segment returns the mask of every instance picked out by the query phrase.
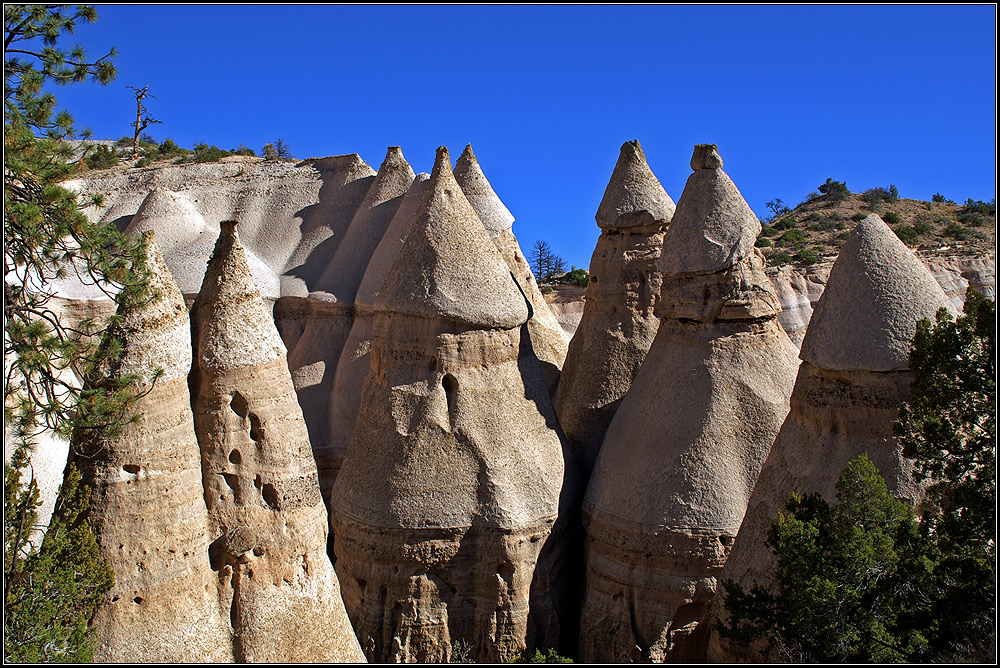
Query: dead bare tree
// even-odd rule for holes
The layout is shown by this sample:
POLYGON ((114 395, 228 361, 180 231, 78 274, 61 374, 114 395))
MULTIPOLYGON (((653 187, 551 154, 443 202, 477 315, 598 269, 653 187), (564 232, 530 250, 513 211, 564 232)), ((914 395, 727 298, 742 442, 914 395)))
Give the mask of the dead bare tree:
POLYGON ((136 119, 133 123, 134 128, 133 149, 132 157, 137 155, 140 133, 144 130, 151 124, 161 124, 162 122, 152 117, 148 112, 143 103, 146 98, 156 99, 156 97, 148 92, 149 84, 140 89, 130 86, 126 86, 135 92, 137 107, 137 114, 136 119))

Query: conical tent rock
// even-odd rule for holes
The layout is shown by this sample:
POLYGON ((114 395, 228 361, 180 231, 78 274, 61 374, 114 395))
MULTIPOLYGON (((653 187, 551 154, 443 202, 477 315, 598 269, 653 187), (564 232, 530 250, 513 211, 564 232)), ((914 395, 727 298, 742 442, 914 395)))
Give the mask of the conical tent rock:
POLYGON ((196 354, 192 380, 195 427, 201 449, 204 496, 208 508, 213 568, 218 571, 218 597, 224 613, 231 620, 234 658, 238 661, 304 662, 357 661, 364 659, 344 610, 336 577, 326 554, 327 519, 306 430, 286 364, 284 349, 270 314, 252 280, 233 221, 226 221, 208 266, 203 287, 193 306, 196 354))
POLYGON ((323 466, 320 474, 324 498, 329 499, 329 492, 338 473, 352 435, 361 399, 361 391, 369 368, 373 317, 372 306, 389 270, 397 257, 413 224, 429 178, 427 173, 419 173, 414 179, 386 232, 372 255, 356 297, 352 327, 337 364, 332 393, 329 398, 330 435, 327 456, 322 459, 323 466))
POLYGON ((388 147, 385 159, 345 230, 329 263, 310 291, 312 310, 303 332, 289 356, 294 382, 306 422, 319 472, 322 490, 327 495, 333 483, 342 453, 338 456, 344 437, 331 430, 331 406, 334 400, 334 385, 337 365, 350 333, 355 315, 354 302, 359 285, 371 257, 415 176, 399 147, 388 147))
MULTIPOLYGON (((874 213, 860 222, 842 248, 814 314, 801 349, 802 362, 791 398, 791 410, 763 467, 722 577, 748 589, 756 585, 773 591, 777 565, 772 550, 765 545, 770 528, 793 494, 821 493, 828 502, 836 502, 836 482, 848 462, 866 453, 895 496, 917 502, 922 490, 913 477, 913 462, 905 458, 892 433, 900 405, 909 399, 908 350, 919 319, 932 318, 941 307, 953 309, 949 299, 926 268, 874 213)), ((713 632, 709 657, 717 661, 763 659, 736 649, 713 632)), ((725 619, 722 597, 713 604, 713 618, 725 619)))
POLYGON ((589 475, 611 420, 647 353, 659 326, 659 319, 654 313, 662 282, 658 265, 663 244, 663 235, 676 206, 649 168, 639 142, 632 141, 624 144, 598 212, 597 221, 602 231, 590 263, 590 278, 582 319, 571 342, 555 400, 556 410, 573 454, 583 471, 589 475))
POLYGON ((549 536, 558 517, 565 476, 565 455, 541 369, 534 358, 520 354, 522 326, 528 319, 528 308, 499 253, 451 173, 447 151, 441 148, 413 227, 377 298, 371 349, 371 370, 366 379, 354 433, 331 497, 337 569, 343 583, 345 603, 368 658, 377 661, 447 661, 453 643, 468 642, 474 659, 494 661, 511 657, 534 640, 549 643, 558 631, 551 580, 549 536))
POLYGON ((117 311, 121 319, 109 329, 105 345, 113 338, 122 346, 123 354, 116 366, 104 370, 107 378, 115 380, 134 374, 138 379, 132 389, 144 393, 130 411, 142 416, 140 424, 128 423, 114 439, 104 429, 75 435, 70 457, 93 492, 88 517, 100 551, 114 571, 115 584, 107 599, 100 603, 91 624, 95 634, 94 660, 102 662, 232 662, 233 656, 228 620, 221 616, 208 554, 208 517, 203 496, 199 453, 186 381, 191 364, 190 323, 182 295, 163 260, 152 232, 146 232, 147 265, 151 271, 151 294, 159 296, 134 307, 122 304, 117 311))
POLYGON ((511 228, 514 218, 503 204, 484 175, 471 146, 467 145, 456 164, 454 175, 470 203, 499 250, 510 271, 531 305, 531 316, 528 322, 528 333, 533 352, 541 362, 545 371, 550 394, 555 392, 569 344, 559 323, 552 313, 539 288, 529 265, 511 228))
MULTIPOLYGON (((729 178, 717 167, 706 167, 691 175, 665 235, 660 267, 663 274, 659 330, 640 369, 612 421, 596 463, 583 506, 588 535, 586 590, 582 619, 580 658, 590 663, 641 660, 695 661, 704 659, 709 630, 705 621, 717 587, 716 580, 741 522, 755 479, 786 415, 798 362, 796 349, 776 321, 777 303, 758 252, 751 246, 742 253, 742 238, 754 238, 760 225, 729 178), (731 249, 724 258, 704 252, 709 236, 731 249)), ((696 147, 697 166, 704 167, 703 147, 696 147)), ((712 146, 707 157, 717 156, 712 146)))
POLYGON ((455 164, 454 177, 462 188, 463 192, 491 237, 495 239, 504 232, 511 230, 515 218, 499 198, 484 174, 470 144, 468 144, 455 164))
POLYGON ((832 270, 825 290, 817 306, 802 344, 801 359, 823 369, 885 371, 907 369, 911 342, 916 330, 916 322, 924 318, 934 321, 937 310, 946 305, 954 314, 954 305, 941 303, 942 289, 926 267, 898 238, 894 232, 875 214, 871 214, 858 224, 844 245, 832 270))
POLYGON ((399 147, 389 147, 385 158, 369 190, 354 216, 330 264, 313 289, 314 297, 342 302, 354 302, 357 291, 372 255, 390 224, 404 196, 414 179, 414 173, 399 147))

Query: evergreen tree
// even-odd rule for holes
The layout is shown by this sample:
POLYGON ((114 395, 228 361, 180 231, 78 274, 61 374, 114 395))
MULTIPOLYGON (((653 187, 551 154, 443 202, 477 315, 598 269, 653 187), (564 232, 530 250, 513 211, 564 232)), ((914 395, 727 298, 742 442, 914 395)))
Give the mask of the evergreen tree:
POLYGON ((96 11, 88 6, 5 5, 5 117, 4 121, 5 425, 16 442, 11 462, 5 464, 4 564, 5 570, 4 658, 14 660, 88 660, 84 631, 97 602, 111 587, 111 575, 97 554, 95 540, 82 516, 89 502, 89 490, 79 486, 79 475, 69 468, 51 524, 39 550, 31 544, 37 521, 38 489, 29 473, 29 452, 40 429, 65 437, 100 426, 112 435, 136 400, 130 377, 100 382, 103 372, 121 356, 121 347, 112 337, 98 347, 108 322, 83 321, 73 327, 63 322, 53 304, 52 279, 74 274, 86 283, 98 286, 121 305, 148 299, 148 272, 141 243, 124 236, 112 225, 92 224, 82 213, 83 207, 102 204, 97 196, 83 203, 58 183, 73 174, 71 139, 74 135, 72 118, 66 111, 56 111, 55 96, 42 90, 47 81, 62 84, 88 80, 106 84, 114 78, 113 53, 89 62, 83 48, 61 49, 58 41, 79 22, 96 20, 96 11))
POLYGON ((729 624, 720 624, 720 633, 738 645, 754 646, 769 658, 799 661, 995 661, 996 617, 996 400, 995 303, 969 289, 963 316, 955 320, 942 308, 933 324, 926 319, 918 324, 910 357, 912 399, 901 409, 894 433, 906 456, 915 458, 918 479, 929 479, 925 509, 918 523, 912 508, 890 496, 875 467, 863 456, 847 466, 838 482, 838 505, 828 505, 820 496, 794 497, 770 532, 767 543, 778 557, 777 591, 756 588, 748 592, 728 581, 724 585, 729 624))

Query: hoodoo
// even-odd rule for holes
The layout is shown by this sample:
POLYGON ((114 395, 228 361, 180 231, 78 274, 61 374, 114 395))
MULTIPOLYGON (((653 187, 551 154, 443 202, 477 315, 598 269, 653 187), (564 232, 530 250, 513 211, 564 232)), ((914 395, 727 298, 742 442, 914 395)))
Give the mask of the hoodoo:
POLYGON ((660 293, 661 275, 658 266, 666 227, 674 213, 675 205, 651 171, 638 140, 624 143, 596 217, 601 232, 590 265, 590 278, 582 319, 570 344, 555 401, 558 416, 573 454, 586 475, 591 471, 611 420, 645 358, 659 325, 654 309, 660 293))
POLYGON ((693 661, 705 658, 707 639, 705 620, 716 589, 716 580, 740 525, 756 477, 786 414, 797 365, 796 350, 775 319, 781 308, 766 276, 762 257, 753 245, 762 227, 725 171, 714 145, 695 146, 693 169, 666 233, 660 265, 664 281, 658 311, 662 321, 647 356, 612 421, 595 466, 582 509, 588 534, 586 586, 579 659, 590 662, 655 661, 693 661))
POLYGON ((194 303, 195 360, 191 381, 196 431, 201 449, 204 496, 208 508, 212 566, 218 573, 218 598, 232 626, 234 659, 241 662, 328 662, 364 660, 345 613, 336 577, 326 554, 327 518, 308 437, 285 359, 285 350, 271 317, 250 274, 234 221, 226 221, 209 262, 201 292, 194 303))
POLYGON ((329 398, 330 439, 328 452, 322 459, 321 483, 325 499, 329 499, 329 492, 338 474, 352 435, 361 399, 361 392, 370 364, 370 355, 374 301, 411 228, 429 178, 426 173, 419 173, 413 180, 382 238, 373 252, 355 298, 353 324, 337 364, 332 393, 329 398))
MULTIPOLYGON (((389 147, 384 160, 363 199, 353 215, 329 263, 310 290, 310 295, 317 307, 294 351, 290 364, 296 371, 298 398, 307 419, 307 426, 312 443, 324 496, 328 495, 342 457, 343 441, 351 435, 331 431, 331 417, 336 369, 353 325, 355 314, 353 306, 358 289, 370 259, 392 220, 415 176, 399 147, 389 147)), ((353 391, 360 391, 360 384, 353 391)))
MULTIPOLYGON (((847 463, 865 452, 877 467, 895 496, 916 501, 921 491, 912 476, 912 462, 904 458, 892 432, 900 405, 909 399, 908 356, 917 321, 926 318, 933 320, 940 307, 955 308, 928 270, 877 215, 871 214, 856 226, 831 270, 829 282, 815 310, 801 348, 801 365, 791 399, 791 410, 764 465, 749 502, 747 513, 722 576, 744 587, 774 588, 777 564, 770 548, 764 545, 770 528, 793 494, 821 493, 828 502, 836 501, 836 482, 847 463)), ((714 632, 709 653, 712 660, 763 659, 735 649, 714 632)), ((713 605, 713 617, 725 617, 722 597, 713 605)))
POLYGON ((117 311, 121 318, 106 335, 118 341, 124 352, 119 364, 105 371, 108 379, 120 379, 135 373, 138 379, 133 389, 141 394, 133 410, 143 418, 139 424, 129 423, 112 439, 106 429, 76 434, 70 456, 93 493, 88 517, 102 555, 108 559, 116 580, 109 599, 99 606, 92 622, 95 631, 94 660, 100 662, 155 662, 159 663, 232 662, 233 656, 229 624, 220 614, 214 574, 209 563, 208 517, 202 489, 200 459, 187 384, 191 363, 191 326, 183 298, 166 265, 151 232, 146 232, 147 265, 151 271, 151 289, 156 297, 135 306, 121 305, 117 311))
POLYGON ((568 345, 564 332, 545 301, 536 280, 512 230, 513 216, 500 199, 485 176, 471 146, 467 145, 455 165, 454 176, 472 207, 496 245, 515 280, 529 302, 531 311, 528 323, 528 334, 532 350, 545 369, 550 394, 555 392, 566 356, 568 345))
POLYGON ((331 496, 337 565, 349 614, 370 661, 413 662, 448 661, 453 644, 468 644, 473 660, 496 661, 509 658, 531 642, 546 643, 558 630, 550 586, 553 546, 549 541, 560 510, 566 464, 542 370, 534 356, 521 352, 529 308, 503 259, 452 174, 447 150, 441 147, 411 232, 376 297, 371 349, 371 369, 366 378, 354 434, 331 496))

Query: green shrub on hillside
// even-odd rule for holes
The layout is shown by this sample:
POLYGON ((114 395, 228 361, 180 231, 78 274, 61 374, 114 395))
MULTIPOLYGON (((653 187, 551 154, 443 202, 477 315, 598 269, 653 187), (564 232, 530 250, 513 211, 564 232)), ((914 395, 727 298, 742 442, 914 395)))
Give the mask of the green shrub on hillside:
POLYGON ((780 231, 796 228, 796 223, 794 219, 790 217, 785 217, 778 221, 773 224, 773 229, 780 231))
POLYGON ((104 145, 98 144, 95 149, 85 160, 87 166, 91 169, 106 169, 115 166, 119 164, 119 159, 114 149, 104 145))
POLYGON ((863 212, 857 212, 851 216, 851 220, 857 222, 859 222, 865 218, 868 215, 863 212))
POLYGON ((909 246, 914 246, 918 244, 920 236, 913 227, 909 226, 901 225, 893 228, 893 230, 899 239, 905 244, 909 246))
POLYGON ((851 193, 847 187, 845 182, 838 182, 831 179, 833 178, 827 178, 826 182, 818 187, 819 192, 827 196, 830 202, 837 203, 842 201, 848 197, 851 193))
POLYGON ((944 228, 943 233, 945 235, 959 241, 966 241, 971 237, 968 229, 956 222, 951 222, 944 228))
POLYGON ((768 237, 772 237, 779 236, 781 232, 775 225, 767 225, 762 228, 761 236, 768 237))
POLYGON ((782 251, 777 251, 768 256, 768 264, 775 267, 780 267, 792 263, 792 257, 789 253, 782 251))
POLYGON ((802 231, 797 229, 790 229, 781 236, 780 241, 783 245, 793 245, 802 243, 805 241, 805 237, 802 231))
POLYGON ((796 262, 807 265, 813 265, 820 261, 821 257, 815 248, 811 249, 804 249, 796 253, 793 258, 796 262))
POLYGON ((897 213, 892 211, 887 211, 882 217, 884 222, 890 225, 896 225, 902 222, 901 216, 897 213))
POLYGON ((761 236, 757 239, 755 243, 755 247, 760 248, 765 248, 773 246, 771 240, 766 237, 761 236))

